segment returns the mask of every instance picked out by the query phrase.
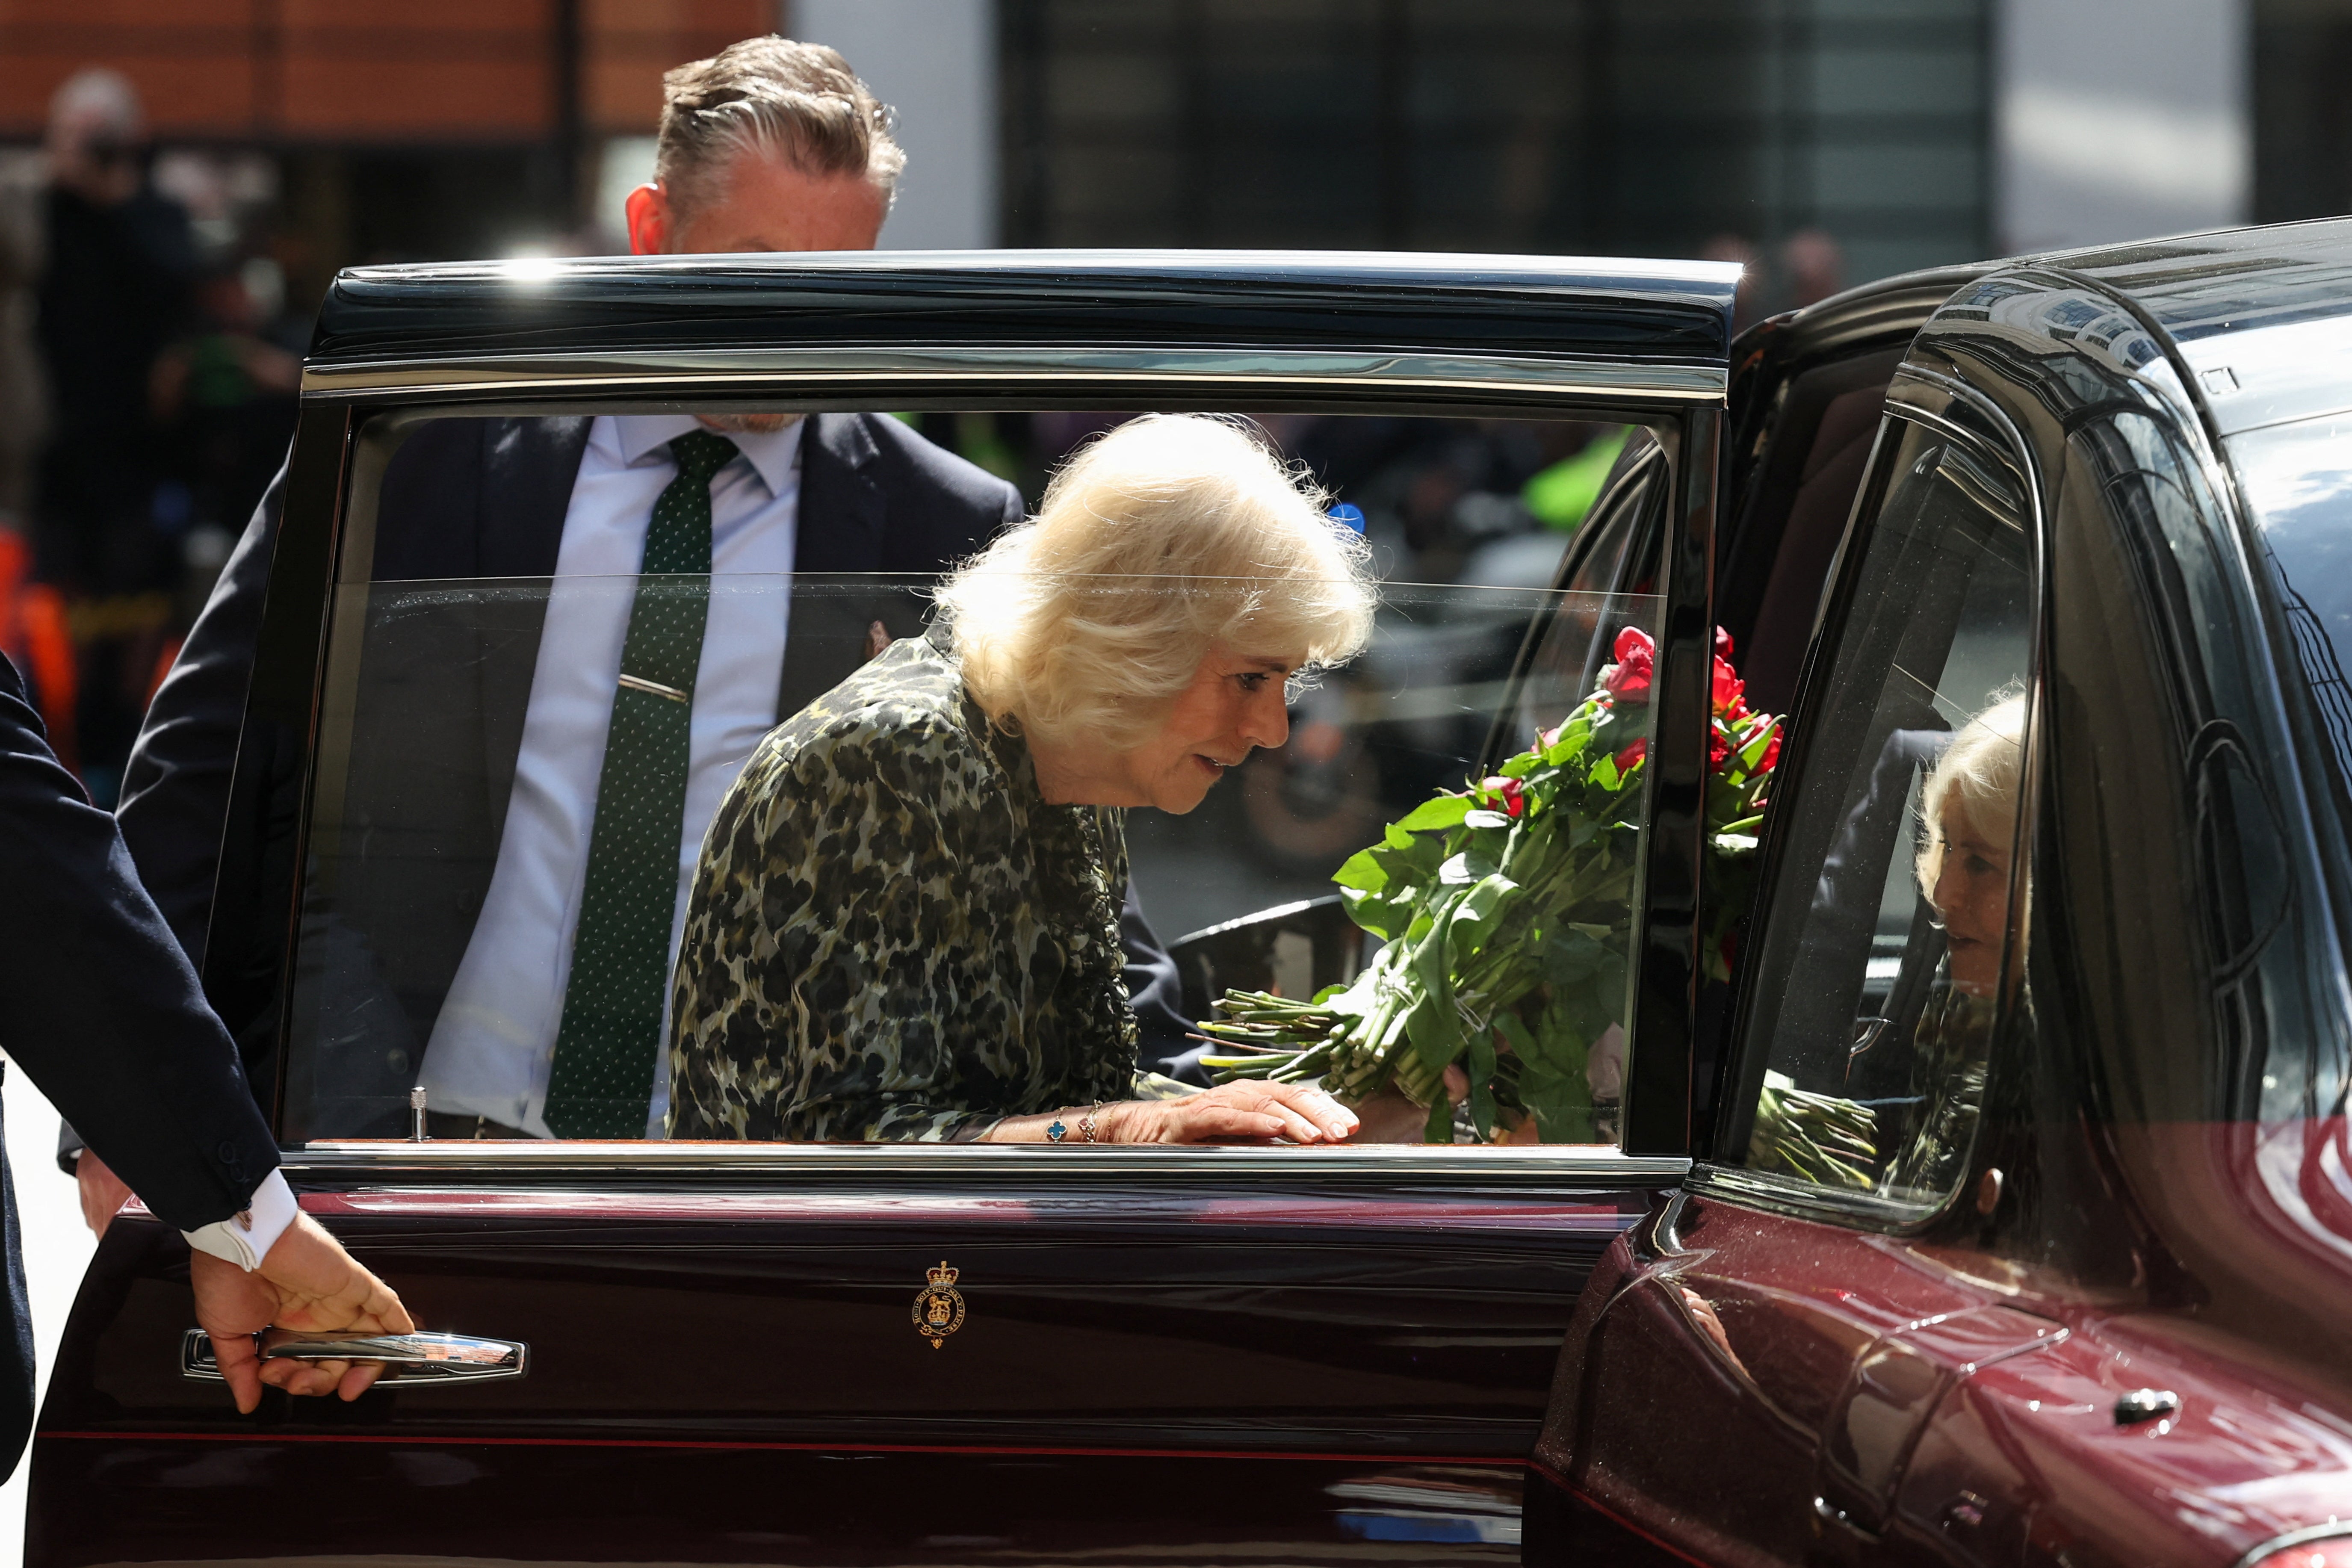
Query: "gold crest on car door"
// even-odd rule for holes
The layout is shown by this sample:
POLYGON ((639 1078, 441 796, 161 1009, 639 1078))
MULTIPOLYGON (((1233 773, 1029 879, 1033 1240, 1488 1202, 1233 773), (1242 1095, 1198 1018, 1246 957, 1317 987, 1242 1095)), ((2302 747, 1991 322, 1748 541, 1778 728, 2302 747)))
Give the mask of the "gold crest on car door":
POLYGON ((961 1329, 967 1310, 962 1297, 954 1287, 960 1271, 944 1262, 928 1271, 926 1286, 918 1293, 913 1305, 913 1322, 935 1351, 942 1346, 945 1339, 961 1329))

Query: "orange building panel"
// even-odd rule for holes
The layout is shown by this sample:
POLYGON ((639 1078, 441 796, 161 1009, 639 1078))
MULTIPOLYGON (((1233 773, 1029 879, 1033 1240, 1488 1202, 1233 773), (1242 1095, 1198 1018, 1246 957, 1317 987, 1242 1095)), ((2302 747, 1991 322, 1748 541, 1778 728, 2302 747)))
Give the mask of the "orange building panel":
POLYGON ((98 53, 76 48, 41 50, 10 47, 0 41, 0 137, 38 137, 46 122, 49 100, 59 85, 79 68, 96 63, 120 69, 139 89, 154 130, 163 135, 233 136, 247 133, 252 122, 255 91, 253 61, 246 53, 219 50, 170 54, 98 53))
POLYGON ((247 30, 257 20, 257 0, 0 0, 0 37, 19 26, 64 26, 84 35, 116 29, 140 30, 178 26, 224 26, 247 30))
MULTIPOLYGON (((556 0, 0 0, 0 138, 38 135, 54 89, 79 67, 99 63, 122 70, 140 88, 158 135, 231 139, 401 142, 541 139, 553 132, 556 0)), ((587 127, 598 132, 650 132, 656 124, 664 71, 775 26, 776 0, 582 0, 580 106, 587 127)))
POLYGON ((774 30, 776 9, 772 0, 586 0, 583 6, 583 114, 591 129, 605 133, 651 133, 659 120, 661 75, 678 64, 709 56, 732 42, 774 30))
POLYGON ((317 28, 400 31, 450 34, 518 32, 547 38, 554 24, 554 0, 277 0, 276 12, 279 26, 291 35, 317 28))
POLYGON ((431 141, 529 140, 545 135, 552 120, 551 71, 543 55, 500 60, 462 57, 433 62, 359 59, 340 56, 289 56, 286 63, 279 131, 286 138, 300 141, 431 141))

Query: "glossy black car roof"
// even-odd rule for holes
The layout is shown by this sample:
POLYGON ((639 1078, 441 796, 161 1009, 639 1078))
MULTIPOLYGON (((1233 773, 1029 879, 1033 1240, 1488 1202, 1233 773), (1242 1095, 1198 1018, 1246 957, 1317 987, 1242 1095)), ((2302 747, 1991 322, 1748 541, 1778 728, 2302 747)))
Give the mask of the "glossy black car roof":
POLYGON ((2034 258, 2014 265, 2037 265, 2078 274, 2131 300, 2177 341, 2185 342, 2231 332, 2352 312, 2352 220, 2328 219, 2304 223, 2242 228, 2034 258))
POLYGON ((339 275, 320 313, 309 363, 321 368, 408 361, 562 353, 618 353, 774 346, 1054 345, 1100 348, 1412 349, 1423 352, 1587 357, 1722 366, 1738 268, 1722 263, 1518 257, 1202 251, 986 251, 591 258, 361 268, 339 275))

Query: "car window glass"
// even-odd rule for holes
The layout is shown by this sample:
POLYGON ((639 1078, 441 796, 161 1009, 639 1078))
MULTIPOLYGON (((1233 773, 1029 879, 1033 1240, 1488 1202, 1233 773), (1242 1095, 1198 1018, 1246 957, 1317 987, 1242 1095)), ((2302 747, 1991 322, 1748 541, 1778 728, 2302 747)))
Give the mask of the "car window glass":
MULTIPOLYGON (((643 927, 676 955, 709 845, 679 826, 656 894, 600 907, 581 864, 596 862, 600 815, 633 784, 606 769, 621 640, 639 616, 694 605, 708 622, 691 716, 685 815, 708 822, 767 731, 880 655, 921 644, 938 577, 924 574, 735 570, 635 574, 605 568, 505 576, 440 571, 449 525, 415 455, 456 466, 506 439, 509 421, 438 419, 390 455, 362 461, 345 562, 332 612, 290 1010, 284 1131, 289 1142, 404 1136, 413 1088, 425 1088, 436 1137, 556 1133, 544 1110, 577 954, 601 920, 643 927), (756 694, 706 711, 705 689, 756 694)), ((1291 684, 1282 743, 1257 749, 1187 815, 1128 809, 1123 856, 1143 916, 1180 963, 1213 947, 1219 964, 1191 963, 1146 1012, 1147 973, 1124 973, 1142 1024, 1137 1064, 1169 1095, 1230 1075, 1250 1053, 1186 1036, 1229 989, 1298 1002, 1369 974, 1384 942, 1349 920, 1333 875, 1403 838, 1390 896, 1423 871, 1433 890, 1483 865, 1487 902, 1459 922, 1448 965, 1490 988, 1451 997, 1457 1050, 1482 1076, 1456 1115, 1441 1083, 1424 1082, 1395 1139, 1502 1142, 1605 1141, 1622 1067, 1633 857, 1645 797, 1646 708, 1630 705, 1592 743, 1607 745, 1615 820, 1598 838, 1625 867, 1559 906, 1501 874, 1526 827, 1517 780, 1477 803, 1494 824, 1390 828, 1429 801, 1477 784, 1480 749, 1515 691, 1515 750, 1556 733, 1591 693, 1602 650, 1656 631, 1655 598, 1549 589, 1564 535, 1528 515, 1473 542, 1425 495, 1443 484, 1503 503, 1513 476, 1589 435, 1483 421, 1380 421, 1360 431, 1267 422, 1278 441, 1326 440, 1339 527, 1364 526, 1387 575, 1368 647, 1349 664, 1291 684), (1515 682, 1513 660, 1532 632, 1553 657, 1515 682), (1497 546, 1550 554, 1532 570, 1497 546)), ((834 1021, 861 1016, 866 954, 815 967, 793 1004, 834 1021)), ((1033 447, 990 449, 974 418, 939 425, 940 438, 1014 477, 1030 509, 1045 468, 1033 447)), ((1403 1023, 1343 1086, 1351 1096, 1391 1089, 1414 1046, 1403 1023)), ((664 1134, 674 1045, 667 1026, 646 1069, 645 1125, 613 1137, 664 1134)), ((1108 418, 1038 415, 992 431, 1076 444, 1108 418)), ((1016 1019, 971 1026, 947 1045, 976 1073, 1016 1019)), ((725 1032, 783 1038, 788 1025, 748 1011, 725 1032)), ((796 831, 854 837, 813 800, 796 831)), ((744 881, 746 909, 775 895, 766 861, 744 881)), ((860 1138, 854 1120, 811 1126, 810 1139, 860 1138)), ((696 1136, 782 1137, 746 1121, 696 1136)), ((872 906, 888 907, 908 878, 875 881, 872 906)), ((1101 847, 1100 837, 1053 842, 1051 856, 1101 847)), ((803 462, 804 501, 828 493, 803 462)), ((495 525, 519 529, 529 498, 495 525)), ((517 549, 491 539, 474 560, 517 549)), ((1106 583, 1106 604, 1136 590, 1106 583)), ((828 1025, 833 1041, 868 1037, 828 1025)))
POLYGON ((1993 1022, 2002 1005, 2030 642, 2031 571, 2016 478, 1997 459, 1953 438, 1916 426, 1905 431, 1818 697, 1804 714, 1803 772, 1780 802, 1791 813, 1769 901, 1748 1028, 1748 1166, 1796 1181, 1915 1206, 1937 1204, 1958 1179, 1972 1141, 1993 1022))
POLYGON ((1639 434, 1621 462, 1615 479, 1569 549, 1566 588, 1571 606, 1545 625, 1526 665, 1530 677, 1517 706, 1517 732, 1500 740, 1506 753, 1517 749, 1520 740, 1557 721, 1543 706, 1561 689, 1588 689, 1612 649, 1605 621, 1614 595, 1650 592, 1665 506, 1666 466, 1650 437, 1639 434))

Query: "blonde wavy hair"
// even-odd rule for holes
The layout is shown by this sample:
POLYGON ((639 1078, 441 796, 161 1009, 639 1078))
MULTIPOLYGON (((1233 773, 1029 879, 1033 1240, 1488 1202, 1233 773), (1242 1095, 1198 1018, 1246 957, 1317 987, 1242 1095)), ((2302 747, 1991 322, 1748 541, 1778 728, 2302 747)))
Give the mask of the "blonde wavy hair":
POLYGON ((1307 475, 1290 470, 1253 428, 1233 420, 1193 415, 1151 415, 1126 423, 1088 445, 1053 478, 1037 515, 952 574, 938 593, 968 691, 1000 728, 1055 742, 1090 739, 1122 752, 1145 741, 1216 644, 1245 655, 1303 659, 1307 667, 1331 666, 1350 658, 1369 641, 1377 597, 1364 541, 1325 515, 1328 500, 1307 475))
POLYGON ((1947 747, 1923 786, 1920 805, 1922 830, 1915 870, 1923 893, 1933 894, 1947 845, 1943 825, 1947 805, 1957 806, 1962 820, 1987 841, 2008 847, 2013 838, 2018 811, 2025 714, 2025 700, 2021 694, 1994 702, 1968 721, 1947 747))

